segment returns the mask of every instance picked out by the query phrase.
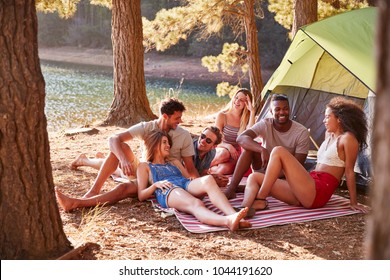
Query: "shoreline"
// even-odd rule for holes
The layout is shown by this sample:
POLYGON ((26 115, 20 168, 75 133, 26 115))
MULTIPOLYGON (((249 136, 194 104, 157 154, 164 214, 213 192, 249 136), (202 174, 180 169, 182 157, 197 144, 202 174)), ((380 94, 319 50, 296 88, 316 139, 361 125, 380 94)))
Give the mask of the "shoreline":
MULTIPOLYGON (((236 78, 220 72, 214 73, 208 72, 207 68, 201 65, 201 58, 184 57, 169 55, 165 55, 154 53, 144 53, 144 67, 145 77, 152 78, 177 79, 184 79, 196 81, 223 82, 227 82, 236 83, 236 78)), ((106 67, 113 68, 113 56, 111 50, 95 49, 72 47, 39 47, 39 56, 40 60, 51 62, 59 62, 82 65, 90 65, 100 67, 106 67)), ((262 70, 262 77, 265 84, 272 74, 273 70, 262 70)), ((242 83, 249 83, 248 78, 242 83)))

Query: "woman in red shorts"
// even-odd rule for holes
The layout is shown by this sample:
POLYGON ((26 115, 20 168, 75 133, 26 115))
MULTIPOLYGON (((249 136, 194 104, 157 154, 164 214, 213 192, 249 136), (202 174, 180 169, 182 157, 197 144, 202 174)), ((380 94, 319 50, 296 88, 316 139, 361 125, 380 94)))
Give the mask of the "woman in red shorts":
POLYGON ((317 158, 317 164, 315 170, 309 173, 305 169, 289 152, 282 147, 276 147, 272 150, 265 174, 255 172, 249 176, 242 205, 260 210, 267 208, 268 204, 266 198, 270 195, 277 199, 292 205, 301 205, 306 208, 316 208, 323 207, 329 200, 340 183, 341 178, 345 174, 347 186, 350 196, 350 204, 352 208, 367 212, 368 208, 362 205, 358 204, 357 200, 354 167, 359 150, 363 149, 366 145, 367 126, 364 113, 360 107, 352 101, 341 97, 337 97, 332 99, 326 108, 324 122, 328 135, 318 151, 317 158), (286 180, 278 179, 280 171, 284 172, 286 180))

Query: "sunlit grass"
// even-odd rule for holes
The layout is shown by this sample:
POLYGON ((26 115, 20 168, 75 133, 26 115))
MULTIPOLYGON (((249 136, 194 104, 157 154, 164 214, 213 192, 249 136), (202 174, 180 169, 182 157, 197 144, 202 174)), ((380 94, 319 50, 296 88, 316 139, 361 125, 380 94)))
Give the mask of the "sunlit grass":
MULTIPOLYGON (((113 98, 113 85, 112 72, 83 68, 81 70, 73 67, 47 64, 42 64, 42 70, 45 78, 46 86, 46 105, 45 109, 48 122, 48 131, 57 131, 69 128, 94 124, 103 121, 106 117, 113 98)), ((147 94, 151 108, 156 115, 158 115, 159 102, 166 97, 175 97, 181 100, 185 105, 187 109, 183 117, 184 121, 189 120, 197 120, 213 114, 222 108, 229 101, 229 97, 218 97, 215 93, 215 84, 197 82, 197 83, 184 80, 171 80, 149 79, 146 86, 147 94)))

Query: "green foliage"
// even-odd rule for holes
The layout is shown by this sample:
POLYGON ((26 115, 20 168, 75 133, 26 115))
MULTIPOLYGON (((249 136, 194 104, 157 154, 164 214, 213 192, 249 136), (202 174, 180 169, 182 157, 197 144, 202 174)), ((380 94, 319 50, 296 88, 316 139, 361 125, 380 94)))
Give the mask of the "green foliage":
POLYGON ((222 96, 223 96, 229 95, 230 99, 236 91, 240 88, 242 87, 238 85, 231 85, 227 82, 222 82, 218 84, 216 90, 217 95, 221 97, 222 96))
POLYGON ((236 75, 238 81, 238 85, 231 86, 229 83, 222 83, 217 86, 217 96, 223 96, 229 94, 236 88, 240 87, 241 83, 240 82, 247 72, 249 67, 246 60, 246 49, 242 46, 240 46, 236 43, 229 44, 228 42, 223 45, 222 53, 217 56, 206 56, 202 58, 202 66, 207 67, 209 72, 217 72, 221 71, 231 76, 236 75))
POLYGON ((202 58, 202 66, 207 67, 210 72, 215 72, 222 71, 226 73, 231 76, 240 71, 244 74, 248 71, 248 66, 245 59, 244 59, 246 51, 244 47, 240 46, 236 43, 229 44, 228 42, 223 45, 222 53, 217 56, 206 56, 202 58))
POLYGON ((36 9, 39 11, 46 12, 44 13, 53 12, 57 12, 60 17, 63 18, 68 18, 72 16, 76 11, 77 9, 77 4, 81 1, 79 0, 36 0, 36 9))
MULTIPOLYGON (((144 45, 149 49, 155 48, 161 52, 176 44, 182 39, 186 40, 192 31, 197 31, 201 38, 207 38, 213 34, 218 34, 226 24, 232 26, 236 36, 244 31, 242 23, 245 12, 242 5, 244 1, 240 0, 186 0, 182 6, 174 7, 170 9, 163 9, 158 12, 154 20, 150 21, 143 17, 144 39, 144 45)), ((255 8, 259 17, 263 16, 260 8, 255 8)), ((254 1, 259 4, 262 1, 254 1)))
MULTIPOLYGON (((367 0, 340 0, 336 1, 328 0, 318 0, 318 20, 326 18, 330 16, 345 12, 350 10, 363 8, 368 6, 367 0)), ((275 20, 290 31, 293 23, 293 0, 287 0, 283 1, 277 0, 269 0, 269 5, 268 7, 269 11, 275 14, 275 20)))
MULTIPOLYGON (((186 40, 193 31, 197 31, 201 38, 207 38, 214 34, 220 33, 225 25, 230 25, 237 36, 244 31, 244 20, 249 16, 246 10, 249 5, 249 1, 235 0, 186 0, 182 6, 162 10, 157 13, 155 19, 151 21, 143 18, 144 46, 148 49, 155 49, 159 51, 163 51, 178 43, 181 40, 186 40)), ((202 59, 202 65, 208 68, 212 72, 222 71, 232 76, 237 75, 239 85, 242 78, 248 70, 247 57, 247 53, 244 47, 241 47, 237 44, 223 44, 222 53, 216 56, 207 56, 202 59)), ((255 15, 259 17, 264 16, 260 6, 261 0, 255 1, 255 15)), ((222 95, 229 91, 227 84, 222 84, 217 90, 217 94, 222 95)))

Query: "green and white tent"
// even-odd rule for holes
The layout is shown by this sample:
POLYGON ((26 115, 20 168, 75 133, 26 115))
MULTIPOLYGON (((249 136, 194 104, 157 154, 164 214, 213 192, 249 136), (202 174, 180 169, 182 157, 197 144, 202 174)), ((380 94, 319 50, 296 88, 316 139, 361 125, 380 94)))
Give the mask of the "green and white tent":
MULTIPOLYGON (((333 96, 342 95, 355 100, 366 108, 369 124, 373 114, 371 97, 375 95, 376 72, 374 46, 377 8, 371 7, 347 12, 333 16, 300 28, 293 40, 280 65, 268 81, 263 90, 261 96, 269 101, 268 96, 273 93, 283 93, 288 96, 291 109, 291 117, 307 127, 316 143, 321 144, 324 139, 325 128, 322 122, 326 105, 333 96)), ((370 150, 367 150, 362 170, 363 176, 368 176, 370 150)), ((260 118, 266 117, 269 110, 269 102, 266 102, 260 114, 260 118)))

